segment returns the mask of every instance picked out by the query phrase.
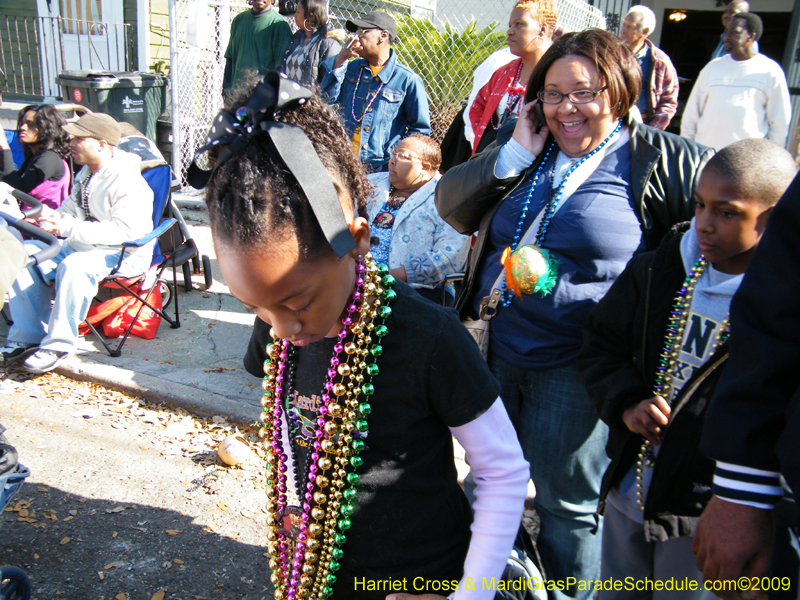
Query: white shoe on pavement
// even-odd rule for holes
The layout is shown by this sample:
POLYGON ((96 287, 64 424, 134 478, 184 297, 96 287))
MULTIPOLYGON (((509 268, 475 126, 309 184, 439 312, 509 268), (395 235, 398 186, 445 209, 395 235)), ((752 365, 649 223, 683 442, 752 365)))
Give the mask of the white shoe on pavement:
POLYGON ((46 373, 55 369, 66 359, 70 356, 70 352, 60 352, 44 349, 40 349, 30 356, 24 361, 23 366, 27 371, 38 374, 46 373))
POLYGON ((0 350, 0 354, 3 358, 4 364, 7 365, 16 360, 24 358, 37 350, 39 345, 35 343, 25 343, 8 341, 0 350))

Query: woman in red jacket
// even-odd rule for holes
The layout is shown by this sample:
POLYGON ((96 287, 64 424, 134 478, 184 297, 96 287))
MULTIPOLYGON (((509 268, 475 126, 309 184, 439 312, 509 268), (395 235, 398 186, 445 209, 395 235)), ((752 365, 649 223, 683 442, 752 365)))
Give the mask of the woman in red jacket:
POLYGON ((516 118, 522 106, 527 83, 535 65, 552 43, 558 16, 558 11, 554 0, 518 0, 509 17, 509 27, 507 31, 507 44, 512 54, 519 57, 495 71, 489 81, 480 91, 469 111, 468 117, 475 133, 473 144, 473 154, 495 138, 493 134, 509 117, 516 118), (480 142, 485 138, 482 146, 480 142))

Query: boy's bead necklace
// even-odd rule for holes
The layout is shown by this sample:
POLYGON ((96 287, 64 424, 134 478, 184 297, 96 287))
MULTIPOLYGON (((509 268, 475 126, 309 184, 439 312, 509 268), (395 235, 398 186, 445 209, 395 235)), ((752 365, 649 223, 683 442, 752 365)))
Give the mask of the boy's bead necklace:
MULTIPOLYGON (((677 375, 679 352, 692 302, 695 287, 709 264, 702 255, 695 263, 691 271, 687 276, 682 287, 677 293, 672 306, 665 335, 664 346, 657 365, 653 391, 654 396, 660 396, 671 404, 674 386, 674 380, 677 375)), ((655 461, 652 445, 649 440, 643 438, 636 464, 636 488, 637 504, 643 512, 645 507, 644 482, 644 467, 653 468, 655 461)), ((712 355, 728 338, 730 331, 729 321, 727 318, 717 334, 711 350, 712 355)))
MULTIPOLYGON (((291 393, 289 378, 293 378, 292 344, 273 335, 274 342, 268 345, 264 379, 260 436, 264 441, 267 459, 268 550, 271 556, 270 565, 276 600, 331 597, 346 540, 345 532, 350 528, 359 476, 355 471, 364 463, 359 453, 366 449, 364 439, 368 430, 367 417, 372 410, 367 398, 375 393, 372 379, 380 373, 375 359, 382 354, 381 339, 389 332, 384 322, 393 312, 389 306, 397 294, 391 288, 395 281, 384 264, 378 266, 369 254, 357 266, 356 290, 347 306, 328 371, 306 468, 301 472, 294 461, 295 484, 303 506, 296 547, 292 554, 289 537, 283 527, 283 518, 288 507, 288 459, 281 432, 284 407, 284 392, 291 393)), ((297 424, 287 415, 290 429, 297 424)))

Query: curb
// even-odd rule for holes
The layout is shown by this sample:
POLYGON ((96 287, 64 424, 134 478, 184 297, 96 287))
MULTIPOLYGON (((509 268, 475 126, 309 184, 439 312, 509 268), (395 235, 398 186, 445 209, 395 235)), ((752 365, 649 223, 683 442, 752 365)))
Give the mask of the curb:
POLYGON ((153 402, 181 408, 199 416, 223 416, 234 424, 249 425, 258 419, 258 411, 257 407, 208 391, 136 372, 126 369, 73 356, 54 371, 70 378, 94 383, 153 402), (196 397, 202 395, 202 401, 196 397))

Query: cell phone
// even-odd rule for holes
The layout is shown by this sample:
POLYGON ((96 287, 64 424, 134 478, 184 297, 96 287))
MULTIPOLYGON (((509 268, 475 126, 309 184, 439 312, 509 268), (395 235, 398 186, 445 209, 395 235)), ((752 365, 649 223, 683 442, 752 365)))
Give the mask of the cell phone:
POLYGON ((537 134, 546 123, 541 101, 538 101, 534 107, 534 111, 536 118, 538 122, 536 126, 536 132, 537 134))

